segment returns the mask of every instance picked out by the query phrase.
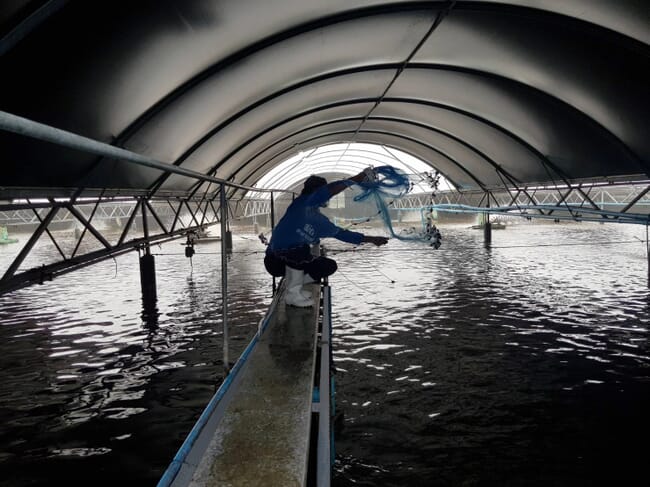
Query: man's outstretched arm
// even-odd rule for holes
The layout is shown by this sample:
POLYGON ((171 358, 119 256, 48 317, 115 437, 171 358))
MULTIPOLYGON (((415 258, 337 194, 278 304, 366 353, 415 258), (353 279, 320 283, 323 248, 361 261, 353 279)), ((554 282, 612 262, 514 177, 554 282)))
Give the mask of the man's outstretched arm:
MULTIPOLYGON (((358 174, 349 178, 348 177, 348 181, 353 181, 357 183, 372 181, 375 177, 374 171, 372 167, 368 167, 358 174)), ((328 189, 330 194, 330 198, 341 192, 346 189, 350 185, 343 181, 338 181, 332 183, 328 185, 328 189)))
POLYGON ((364 235, 362 241, 362 243, 372 243, 377 246, 385 245, 388 241, 388 238, 380 236, 368 236, 364 235))

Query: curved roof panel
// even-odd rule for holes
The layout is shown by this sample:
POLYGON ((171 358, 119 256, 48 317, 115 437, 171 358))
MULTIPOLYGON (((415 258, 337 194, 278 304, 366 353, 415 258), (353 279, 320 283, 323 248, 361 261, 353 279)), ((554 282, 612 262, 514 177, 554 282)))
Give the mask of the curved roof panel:
MULTIPOLYGON (((337 142, 369 142, 397 148, 426 161, 462 189, 489 188, 504 185, 641 175, 650 176, 650 10, 644 0, 621 0, 613 2, 535 0, 429 1, 279 0, 271 3, 248 0, 181 0, 129 2, 65 0, 13 1, 0 11, 1 110, 137 152, 145 156, 251 186, 280 162, 306 149, 337 142)), ((0 130, 0 152, 4 169, 0 199, 26 187, 47 197, 60 187, 71 191, 94 188, 183 195, 197 187, 193 181, 115 160, 108 160, 0 130)))

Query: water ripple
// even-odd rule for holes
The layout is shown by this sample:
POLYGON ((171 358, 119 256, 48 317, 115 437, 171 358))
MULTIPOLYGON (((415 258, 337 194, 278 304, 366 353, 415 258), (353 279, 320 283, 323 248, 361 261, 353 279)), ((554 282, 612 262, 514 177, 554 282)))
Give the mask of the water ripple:
MULTIPOLYGON (((345 428, 337 433, 336 485, 408 486, 505 485, 596 485, 612 471, 638 473, 645 464, 640 451, 628 446, 645 439, 648 423, 650 293, 647 286, 647 259, 642 246, 538 247, 537 242, 598 242, 604 232, 599 225, 522 225, 494 233, 492 249, 483 248, 481 234, 461 226, 444 228, 444 245, 438 252, 393 240, 385 247, 335 254, 340 270, 332 278, 335 365, 337 370, 337 409, 345 414, 345 428)), ((128 255, 63 276, 58 281, 0 297, 0 461, 13 486, 62 483, 82 486, 100 470, 105 483, 117 484, 126 476, 141 485, 154 485, 223 377, 220 260, 213 255, 197 253, 191 265, 182 255, 157 256, 158 310, 152 315, 142 314, 136 256, 128 255), (79 475, 66 474, 71 465, 79 475)), ((270 301, 270 279, 265 275, 260 254, 234 254, 229 262, 231 360, 245 347, 270 301)), ((631 240, 638 228, 611 226, 607 239, 631 240)), ((259 251, 259 242, 239 240, 237 249, 259 251)), ((162 254, 179 254, 177 242, 157 249, 162 254)), ((616 476, 610 485, 636 485, 616 476)), ((216 252, 219 246, 210 244, 203 252, 216 252)))

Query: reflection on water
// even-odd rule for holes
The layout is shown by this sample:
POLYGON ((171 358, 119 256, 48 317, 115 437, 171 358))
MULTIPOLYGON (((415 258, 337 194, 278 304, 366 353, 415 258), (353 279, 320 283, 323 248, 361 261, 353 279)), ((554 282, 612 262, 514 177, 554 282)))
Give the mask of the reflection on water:
MULTIPOLYGON (((222 346, 219 245, 204 245, 193 259, 193 268, 182 254, 182 247, 175 241, 153 251, 163 254, 157 258, 158 314, 142 316, 137 254, 131 254, 72 273, 43 286, 35 286, 0 298, 0 441, 1 485, 10 485, 154 485, 222 379, 222 346)), ((261 273, 257 255, 235 254, 230 262, 229 305, 233 312, 230 319, 231 353, 237 356, 249 341, 270 299, 269 279, 261 273)))
MULTIPOLYGON (((493 233, 493 248, 484 249, 481 233, 461 227, 445 228, 443 247, 437 251, 395 241, 381 248, 335 254, 340 270, 331 280, 339 410, 345 414, 345 427, 338 433, 335 484, 339 486, 610 485, 644 485, 645 449, 634 447, 635 440, 646 441, 650 432, 650 353, 648 346, 650 296, 647 285, 647 260, 642 242, 598 246, 598 242, 629 241, 645 237, 645 229, 614 225, 522 225, 493 233)), ((128 255, 69 274, 43 286, 36 286, 0 298, 0 462, 3 485, 154 485, 221 380, 220 260, 218 243, 202 246, 190 265, 177 241, 157 249, 158 310, 143 316, 136 254, 128 255)), ((231 356, 244 349, 270 301, 270 278, 264 273, 259 242, 237 238, 229 267, 231 356)))
POLYGON ((643 243, 597 246, 598 241, 626 241, 645 236, 645 229, 577 225, 573 226, 522 226, 493 233, 493 249, 481 248, 481 234, 459 229, 447 230, 442 251, 417 253, 391 242, 391 253, 345 253, 338 256, 343 273, 332 279, 336 315, 334 321, 339 408, 345 410, 346 426, 337 438, 337 486, 433 486, 498 485, 529 486, 646 485, 646 449, 636 446, 650 434, 650 351, 648 345, 650 297, 647 286, 647 262, 643 243))

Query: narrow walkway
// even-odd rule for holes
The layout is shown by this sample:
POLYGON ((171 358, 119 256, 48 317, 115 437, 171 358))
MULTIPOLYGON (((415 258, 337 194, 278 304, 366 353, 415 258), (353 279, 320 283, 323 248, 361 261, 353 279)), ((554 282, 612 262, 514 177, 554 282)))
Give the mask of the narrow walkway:
MULTIPOLYGON (((191 487, 226 486, 247 486, 268 485, 288 487, 305 485, 307 468, 318 319, 318 306, 304 309, 287 307, 280 301, 268 326, 255 349, 248 359, 249 363, 242 376, 240 384, 226 409, 203 458, 196 470, 190 483, 191 487)), ((312 285, 315 301, 318 302, 319 286, 312 285)))

